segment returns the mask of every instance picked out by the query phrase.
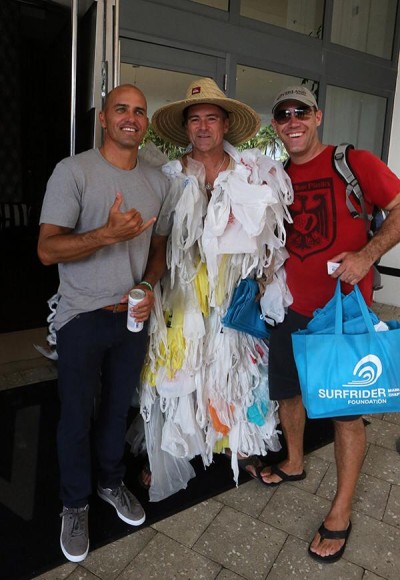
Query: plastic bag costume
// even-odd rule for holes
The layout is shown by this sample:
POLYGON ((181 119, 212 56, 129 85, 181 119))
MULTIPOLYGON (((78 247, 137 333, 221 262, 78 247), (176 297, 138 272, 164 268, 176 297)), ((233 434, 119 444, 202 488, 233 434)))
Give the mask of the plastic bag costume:
POLYGON ((276 403, 268 399, 268 348, 265 342, 248 334, 224 327, 221 321, 230 303, 234 291, 242 278, 266 279, 262 310, 270 321, 280 322, 291 300, 282 266, 286 258, 284 221, 292 221, 286 207, 294 201, 291 184, 281 164, 263 155, 256 149, 239 152, 225 141, 224 148, 231 158, 229 168, 218 175, 209 202, 205 193, 205 166, 188 157, 185 169, 180 160, 172 161, 163 166, 163 172, 169 177, 171 186, 167 207, 163 208, 158 221, 157 233, 169 236, 167 248, 168 274, 162 279, 162 295, 158 284, 155 291, 156 305, 150 321, 148 362, 143 371, 141 395, 141 413, 145 423, 146 442, 152 476, 149 501, 158 501, 187 486, 189 479, 195 475, 190 459, 200 454, 205 467, 211 464, 214 452, 230 447, 234 481, 238 481, 238 455, 265 455, 268 450, 279 451, 280 445, 276 428, 276 403), (270 284, 273 289, 273 302, 267 299, 270 284))

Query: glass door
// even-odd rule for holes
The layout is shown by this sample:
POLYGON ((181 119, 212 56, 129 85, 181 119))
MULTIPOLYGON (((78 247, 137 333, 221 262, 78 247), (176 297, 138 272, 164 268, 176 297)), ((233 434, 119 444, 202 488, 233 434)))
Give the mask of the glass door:
POLYGON ((119 83, 119 0, 70 0, 72 4, 72 28, 73 32, 72 45, 71 90, 71 132, 72 154, 75 145, 75 152, 82 151, 101 144, 102 132, 98 114, 102 107, 104 98, 109 91, 119 83))
POLYGON ((116 83, 119 72, 118 21, 119 0, 0 0, 0 43, 1 47, 0 74, 5 105, 0 111, 0 125, 3 130, 0 145, 0 286, 0 332, 10 332, 46 326, 46 319, 49 313, 47 301, 56 291, 58 286, 57 266, 45 267, 40 264, 36 251, 40 211, 47 181, 56 164, 63 158, 98 144, 101 139, 101 129, 98 122, 98 115, 104 95, 116 83), (10 309, 10 297, 18 307, 10 309), (29 300, 25 299, 29 287, 29 300))
POLYGON ((121 38, 121 57, 120 82, 137 85, 145 94, 148 104, 148 114, 150 119, 155 110, 167 103, 183 99, 187 88, 191 81, 201 77, 212 77, 222 89, 224 88, 225 60, 219 57, 183 50, 125 38, 121 38))
POLYGON ((0 123, 3 137, 0 142, 0 293, 0 332, 11 332, 45 326, 48 313, 47 300, 58 287, 57 267, 42 267, 37 257, 36 250, 40 210, 47 180, 56 163, 64 157, 69 155, 71 54, 71 8, 66 3, 56 2, 13 0, 2 0, 0 4, 0 33, 1 42, 0 77, 2 81, 3 106, 0 115, 0 123), (29 300, 25 298, 29 288, 29 300))

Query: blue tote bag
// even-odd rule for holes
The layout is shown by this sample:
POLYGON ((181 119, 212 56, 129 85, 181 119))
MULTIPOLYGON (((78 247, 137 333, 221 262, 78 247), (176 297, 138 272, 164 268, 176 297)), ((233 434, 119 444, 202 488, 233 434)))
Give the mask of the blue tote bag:
MULTIPOLYGON (((388 329, 383 331, 375 331, 375 315, 369 310, 357 285, 351 293, 351 298, 340 293, 340 281, 338 281, 334 297, 327 305, 328 312, 326 330, 312 319, 306 329, 292 333, 292 341, 295 360, 299 377, 304 405, 310 418, 322 418, 351 415, 400 411, 400 323, 396 321, 386 322, 388 329), (347 317, 344 321, 343 308, 345 303, 352 306, 347 309, 347 317), (334 325, 331 324, 334 311, 334 325)), ((316 316, 321 315, 322 309, 316 316)))

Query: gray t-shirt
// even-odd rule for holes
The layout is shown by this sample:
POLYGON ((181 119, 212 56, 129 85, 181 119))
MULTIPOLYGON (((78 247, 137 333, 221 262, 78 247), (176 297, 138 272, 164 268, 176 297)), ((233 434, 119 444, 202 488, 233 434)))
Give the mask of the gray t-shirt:
MULTIPOLYGON (((122 170, 112 165, 104 159, 98 149, 93 149, 61 161, 56 167, 48 182, 39 222, 71 228, 75 234, 92 230, 105 224, 117 192, 123 195, 122 212, 135 207, 141 214, 144 222, 158 215, 168 190, 168 182, 159 169, 139 158, 134 170, 122 170)), ((150 228, 141 235, 131 240, 114 244, 101 249, 81 260, 59 264, 60 285, 59 290, 61 297, 55 317, 55 326, 56 330, 80 313, 95 310, 107 305, 119 302, 122 296, 141 280, 146 267, 152 230, 150 228)))

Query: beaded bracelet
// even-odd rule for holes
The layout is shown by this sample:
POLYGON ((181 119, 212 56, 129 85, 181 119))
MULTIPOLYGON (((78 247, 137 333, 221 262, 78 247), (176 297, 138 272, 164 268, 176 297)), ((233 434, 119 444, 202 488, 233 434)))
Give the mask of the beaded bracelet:
POLYGON ((152 292, 153 292, 153 288, 152 284, 147 281, 142 281, 138 284, 140 285, 144 285, 152 292))

